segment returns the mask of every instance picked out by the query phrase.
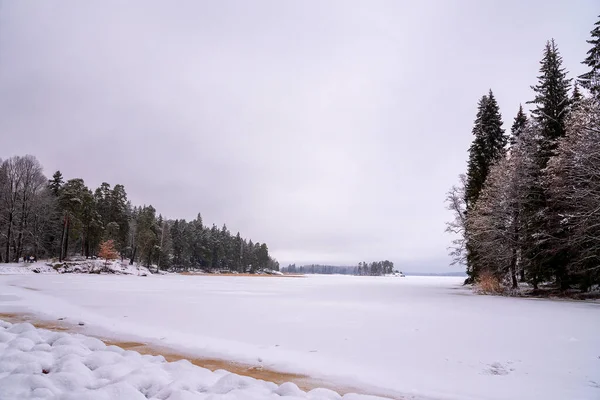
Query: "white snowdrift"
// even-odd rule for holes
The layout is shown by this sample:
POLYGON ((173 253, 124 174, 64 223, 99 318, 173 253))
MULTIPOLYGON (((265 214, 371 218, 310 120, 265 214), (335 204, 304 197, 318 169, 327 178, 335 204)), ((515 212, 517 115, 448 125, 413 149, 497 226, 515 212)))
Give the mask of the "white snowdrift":
POLYGON ((150 399, 171 400, 218 399, 237 400, 274 399, 288 400, 299 399, 322 400, 374 400, 374 396, 348 395, 342 397, 333 391, 325 389, 316 389, 306 393, 292 383, 277 384, 258 380, 229 373, 223 370, 213 372, 196 366, 187 361, 168 362, 161 356, 142 355, 134 351, 127 351, 115 346, 107 346, 100 340, 82 335, 58 333, 36 328, 29 323, 13 324, 0 320, 0 399, 7 400, 41 399, 80 400, 145 400, 150 399))
POLYGON ((13 275, 32 274, 36 273, 43 274, 87 273, 108 274, 116 274, 146 276, 151 274, 148 268, 135 264, 130 266, 128 261, 123 261, 117 260, 107 262, 103 260, 82 260, 80 261, 50 262, 22 263, 18 263, 0 264, 0 275, 13 275))
POLYGON ((38 273, 51 274, 55 274, 59 273, 46 263, 40 262, 34 263, 0 263, 0 275, 21 275, 38 273))

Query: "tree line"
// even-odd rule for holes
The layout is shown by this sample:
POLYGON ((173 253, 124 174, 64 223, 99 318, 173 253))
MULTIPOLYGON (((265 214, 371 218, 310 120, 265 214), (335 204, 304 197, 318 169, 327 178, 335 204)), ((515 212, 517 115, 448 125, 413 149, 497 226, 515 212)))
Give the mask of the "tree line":
POLYGON ((369 263, 365 262, 359 262, 358 266, 338 266, 314 264, 299 266, 292 264, 282 268, 282 272, 288 273, 307 274, 338 274, 347 275, 370 276, 380 276, 393 273, 394 271, 394 264, 390 261, 387 260, 383 261, 378 261, 369 263))
POLYGON ((224 224, 222 228, 204 225, 200 213, 193 221, 165 219, 152 205, 134 206, 128 201, 124 185, 103 183, 93 191, 86 186, 83 179, 76 178, 65 181, 61 172, 57 171, 49 181, 44 175, 42 166, 33 155, 12 157, 0 162, 0 262, 14 262, 31 257, 42 259, 55 258, 62 262, 73 256, 93 257, 97 256, 102 244, 109 241, 121 258, 159 269, 186 270, 190 269, 223 270, 242 272, 254 272, 260 269, 280 269, 277 261, 270 257, 267 245, 242 238, 239 232, 233 235, 224 224))
POLYGON ((508 135, 504 130, 500 111, 492 90, 480 99, 472 133, 475 137, 470 147, 466 174, 460 176, 460 182, 449 191, 446 199, 449 209, 453 211, 454 219, 447 224, 447 231, 457 235, 450 250, 454 263, 465 263, 468 276, 466 284, 492 278, 498 282, 502 290, 518 287, 518 281, 527 282, 536 290, 544 283, 563 291, 573 289, 586 291, 600 283, 600 20, 591 32, 590 49, 583 63, 589 70, 574 81, 563 67, 557 44, 553 39, 546 43, 536 84, 532 86, 533 98, 528 103, 533 107, 529 116, 520 105, 508 135))

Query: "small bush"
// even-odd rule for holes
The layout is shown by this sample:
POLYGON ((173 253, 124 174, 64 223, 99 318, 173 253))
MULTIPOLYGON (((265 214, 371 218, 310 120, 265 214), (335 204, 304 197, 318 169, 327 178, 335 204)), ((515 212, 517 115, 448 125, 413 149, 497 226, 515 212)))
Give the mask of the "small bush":
POLYGON ((500 280, 494 274, 487 272, 483 272, 477 280, 476 287, 478 292, 484 294, 504 294, 504 288, 500 280))

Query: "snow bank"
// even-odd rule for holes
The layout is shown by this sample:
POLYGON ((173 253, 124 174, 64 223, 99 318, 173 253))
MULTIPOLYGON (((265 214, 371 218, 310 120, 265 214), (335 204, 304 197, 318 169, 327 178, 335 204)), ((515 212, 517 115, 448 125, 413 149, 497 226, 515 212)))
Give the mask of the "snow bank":
POLYGON ((8 264, 0 263, 0 275, 18 275, 40 273, 51 273, 55 274, 59 272, 54 270, 51 266, 45 263, 38 262, 36 263, 6 263, 8 264))
POLYGON ((189 361, 166 362, 162 356, 143 355, 114 346, 107 346, 100 340, 82 335, 58 333, 36 328, 29 323, 13 324, 0 320, 0 400, 47 398, 66 400, 144 400, 148 399, 173 400, 213 399, 242 400, 268 399, 353 400, 371 400, 375 397, 351 394, 343 397, 333 391, 325 389, 315 389, 307 393, 301 390, 294 383, 275 384, 229 373, 223 370, 213 371, 192 365, 189 361))
POLYGON ((80 260, 76 261, 52 262, 20 263, 0 264, 0 275, 17 275, 39 273, 46 274, 83 273, 112 274, 117 274, 146 276, 151 274, 148 268, 135 264, 130 266, 128 261, 111 261, 107 263, 103 260, 80 260))

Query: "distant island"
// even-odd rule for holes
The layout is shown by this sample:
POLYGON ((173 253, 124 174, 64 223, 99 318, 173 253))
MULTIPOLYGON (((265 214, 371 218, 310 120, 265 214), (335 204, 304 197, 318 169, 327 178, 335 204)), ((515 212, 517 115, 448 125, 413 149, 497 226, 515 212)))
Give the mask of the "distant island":
POLYGON ((430 276, 451 277, 466 277, 467 273, 464 271, 455 271, 451 272, 432 273, 426 272, 405 272, 406 277, 407 276, 430 276))
POLYGON ((466 277, 465 271, 457 271, 437 273, 425 272, 403 272, 394 268, 393 262, 386 260, 384 261, 374 262, 370 263, 362 262, 355 266, 347 266, 319 264, 313 264, 297 266, 296 264, 291 264, 286 267, 281 267, 281 272, 291 274, 314 274, 335 275, 378 276, 391 275, 395 274, 399 275, 402 274, 408 276, 449 276, 466 277))

